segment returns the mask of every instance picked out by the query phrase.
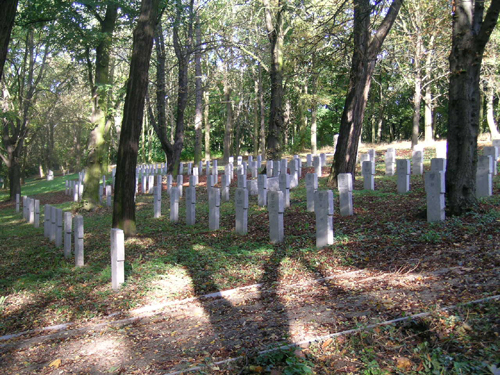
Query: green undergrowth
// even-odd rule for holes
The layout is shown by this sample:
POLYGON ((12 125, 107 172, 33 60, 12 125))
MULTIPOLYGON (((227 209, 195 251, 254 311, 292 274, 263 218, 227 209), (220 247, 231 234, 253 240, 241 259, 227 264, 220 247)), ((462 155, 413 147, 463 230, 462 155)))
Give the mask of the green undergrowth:
MULTIPOLYGON (((426 248, 433 245, 436 251, 468 243, 475 238, 493 242, 500 234, 499 196, 482 200, 477 208, 461 218, 450 218, 442 223, 426 223, 425 218, 425 201, 422 176, 412 176, 412 189, 408 194, 398 195, 395 191, 396 177, 377 176, 377 192, 361 191, 362 181, 358 178, 354 195, 355 216, 341 217, 338 213, 338 197, 335 197, 335 243, 323 249, 315 249, 315 213, 306 212, 305 180, 291 192, 292 205, 285 213, 285 242, 274 245, 269 242, 267 209, 257 207, 255 197, 250 198, 248 235, 237 235, 234 231, 234 206, 232 202, 222 202, 220 212, 220 231, 209 231, 207 194, 204 188, 197 189, 196 226, 185 226, 184 200, 180 205, 180 222, 174 224, 169 221, 168 195, 164 193, 162 204, 163 217, 153 219, 152 195, 137 195, 137 220, 138 236, 126 241, 125 285, 117 292, 111 291, 109 234, 112 210, 104 206, 92 212, 80 212, 84 217, 85 239, 85 267, 75 268, 72 259, 64 259, 62 249, 58 249, 43 236, 43 226, 36 228, 24 222, 11 204, 0 210, 0 292, 0 334, 104 315, 167 299, 178 299, 258 283, 270 286, 283 282, 293 282, 323 277, 334 270, 356 269, 377 271, 403 267, 406 259, 397 259, 403 247, 426 248), (391 265, 395 258, 399 263, 391 265)), ((56 177, 54 181, 27 180, 22 194, 41 198, 42 217, 44 199, 64 190, 64 177, 56 177)), ((55 206, 74 212, 79 208, 68 198, 55 206)), ((450 257, 450 262, 468 262, 467 254, 450 257)), ((326 187, 326 177, 320 179, 320 187, 326 187)), ((426 254, 417 253, 415 263, 426 254)), ((76 173, 66 178, 77 178, 76 173)), ((7 196, 4 190, 0 198, 7 196)))
POLYGON ((470 374, 497 375, 500 367, 500 302, 493 300, 481 304, 463 305, 448 311, 436 310, 428 317, 408 320, 364 330, 351 334, 342 335, 315 342, 304 348, 293 348, 279 349, 262 354, 252 354, 236 364, 229 364, 227 368, 213 367, 208 371, 200 372, 206 374, 229 374, 233 373, 248 374, 354 374, 373 375, 410 374, 447 375, 470 374))

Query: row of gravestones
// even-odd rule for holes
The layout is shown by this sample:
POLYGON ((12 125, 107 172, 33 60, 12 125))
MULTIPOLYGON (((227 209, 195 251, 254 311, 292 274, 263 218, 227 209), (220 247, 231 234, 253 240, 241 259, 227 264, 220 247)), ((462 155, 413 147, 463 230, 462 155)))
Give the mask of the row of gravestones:
MULTIPOLYGON (((84 237, 83 218, 80 214, 73 217, 71 212, 66 212, 53 206, 46 204, 44 208, 44 236, 54 243, 56 247, 64 247, 64 255, 67 260, 72 256, 72 241, 74 233, 74 250, 75 264, 78 268, 84 265, 84 252, 83 241, 84 237)), ((40 201, 26 196, 22 197, 23 216, 24 220, 31 224, 38 229, 40 225, 40 201)), ((18 193, 16 196, 16 212, 20 212, 20 197, 18 193)))

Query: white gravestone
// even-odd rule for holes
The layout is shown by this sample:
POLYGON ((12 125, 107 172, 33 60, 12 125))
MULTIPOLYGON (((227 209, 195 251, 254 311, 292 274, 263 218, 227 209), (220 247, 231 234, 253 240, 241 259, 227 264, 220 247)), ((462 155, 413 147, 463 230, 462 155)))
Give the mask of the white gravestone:
POLYGON ((444 221, 445 219, 445 176, 444 172, 440 171, 432 172, 433 171, 425 173, 425 187, 427 199, 427 222, 444 221))
POLYGON ((125 271, 124 267, 125 261, 124 234, 123 230, 115 228, 112 228, 110 237, 111 247, 111 275, 112 287, 114 290, 118 290, 125 280, 125 271))
POLYGON ((297 159, 292 159, 290 165, 290 188, 292 189, 298 186, 299 176, 299 164, 297 159))
POLYGON ((222 175, 221 178, 221 193, 223 201, 228 202, 230 199, 230 192, 229 188, 230 182, 230 177, 227 175, 222 175))
POLYGON ((306 163, 307 167, 312 167, 312 156, 311 154, 307 154, 306 157, 306 163))
POLYGON ((50 232, 51 216, 51 212, 50 205, 46 204, 45 203, 44 210, 44 237, 51 239, 50 238, 50 232))
POLYGON ((439 142, 441 143, 436 143, 435 147, 436 151, 436 158, 441 158, 446 159, 447 157, 447 143, 445 142, 439 142))
POLYGON ((315 169, 315 173, 316 173, 318 177, 322 177, 322 174, 321 161, 319 156, 314 156, 313 161, 313 166, 315 169))
POLYGON ((268 178, 272 177, 273 175, 273 162, 272 160, 268 160, 266 164, 266 174, 268 178))
POLYGON ((248 190, 246 189, 237 188, 235 194, 235 211, 236 215, 235 220, 236 220, 235 229, 237 234, 244 235, 248 233, 248 190))
POLYGON ((279 183, 280 189, 283 193, 284 202, 286 208, 290 207, 290 177, 288 174, 284 173, 279 175, 279 183))
POLYGON ((72 239, 72 213, 70 212, 64 212, 64 256, 67 260, 71 257, 72 239))
POLYGON ((476 176, 476 198, 487 197, 492 195, 493 166, 493 161, 491 155, 483 155, 478 157, 476 176))
POLYGON ((252 179, 247 181, 247 189, 249 193, 251 196, 255 196, 258 195, 258 186, 257 179, 252 179))
POLYGON ((178 222, 179 218, 179 197, 180 199, 179 192, 179 188, 177 187, 173 187, 172 189, 171 187, 170 202, 170 221, 175 223, 178 222))
POLYGON ((57 227, 56 220, 56 208, 53 206, 50 207, 51 212, 50 217, 51 217, 50 234, 50 241, 55 243, 56 239, 56 225, 57 227))
POLYGON ((246 174, 238 174, 238 179, 237 184, 238 188, 242 188, 246 189, 247 187, 247 179, 246 174))
POLYGON ((84 221, 82 215, 76 215, 74 219, 74 244, 75 266, 78 267, 84 266, 84 221))
POLYGON ((395 173, 395 168, 396 152, 395 148, 388 148, 385 155, 385 174, 389 176, 393 176, 395 173))
POLYGON ((371 161, 364 161, 362 164, 362 172, 364 185, 364 189, 367 190, 374 190, 374 184, 375 166, 375 162, 371 161))
POLYGON ((258 206, 263 207, 267 206, 267 192, 268 180, 267 175, 261 174, 259 175, 258 176, 258 187, 259 191, 258 198, 258 206))
POLYGON ((281 173, 281 165, 279 161, 273 161, 273 177, 278 177, 281 173))
POLYGON ((410 161, 406 159, 396 159, 397 171, 397 192, 401 194, 402 193, 407 193, 410 189, 410 161))
POLYGON ((35 224, 35 201, 34 199, 30 199, 29 202, 29 223, 31 224, 35 224))
POLYGON ((445 172, 446 170, 446 159, 442 158, 434 158, 432 159, 431 160, 431 168, 430 170, 434 172, 436 171, 440 171, 445 172))
POLYGON ((318 187, 318 181, 317 174, 315 173, 307 173, 306 176, 306 189, 307 207, 307 211, 310 212, 314 212, 314 206, 315 192, 317 191, 318 187))
POLYGON ((415 175, 422 175, 423 173, 423 150, 415 150, 413 151, 412 162, 412 174, 415 175))
POLYGON ((160 218, 161 216, 161 186, 156 186, 154 190, 154 218, 160 218))
POLYGON ((63 243, 63 213, 62 209, 56 209, 56 227, 55 244, 58 248, 62 247, 63 243))
POLYGON ((214 188, 209 190, 209 230, 219 230, 220 208, 220 188, 214 188))
POLYGON ((194 187, 190 187, 186 189, 186 224, 189 225, 195 225, 196 219, 196 190, 194 187))
POLYGON ((268 195, 269 226, 270 228, 270 243, 279 243, 283 242, 284 238, 284 221, 283 217, 284 211, 284 202, 283 193, 280 191, 270 191, 268 195))
POLYGON ((112 198, 111 185, 107 185, 109 186, 106 186, 106 192, 107 206, 110 207, 112 206, 112 198))
POLYGON ((333 223, 333 216, 334 210, 333 193, 330 189, 325 191, 316 191, 315 196, 316 231, 316 247, 319 248, 333 244, 334 240, 333 223))
POLYGON ((153 175, 149 175, 148 178, 148 194, 154 194, 154 184, 155 176, 153 175))
POLYGON ((340 173, 337 178, 338 184, 339 194, 340 216, 348 216, 353 215, 353 203, 352 198, 353 184, 352 177, 351 173, 340 173))
POLYGON ((20 194, 16 194, 16 212, 19 213, 20 209, 20 194))
POLYGON ((34 208, 35 212, 34 221, 34 226, 35 228, 39 228, 40 222, 40 201, 38 200, 34 200, 34 208))
POLYGON ((173 180, 173 176, 169 174, 168 176, 167 174, 167 194, 170 195, 172 187, 173 180))
POLYGON ((493 167, 493 174, 494 176, 497 175, 497 171, 498 153, 498 149, 494 146, 483 147, 483 155, 488 156, 488 155, 492 157, 493 167))
POLYGON ((177 178, 177 186, 178 190, 179 198, 183 196, 183 190, 184 176, 182 175, 178 175, 177 178))

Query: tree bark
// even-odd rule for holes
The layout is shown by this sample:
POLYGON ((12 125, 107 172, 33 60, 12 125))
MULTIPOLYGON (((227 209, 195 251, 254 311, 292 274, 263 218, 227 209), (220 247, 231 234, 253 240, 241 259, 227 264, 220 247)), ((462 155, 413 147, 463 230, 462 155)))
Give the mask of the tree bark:
POLYGON ((283 20, 284 6, 281 0, 277 0, 276 13, 276 18, 274 23, 270 4, 269 0, 262 0, 265 7, 266 27, 267 32, 270 43, 271 61, 270 77, 271 89, 271 97, 270 112, 267 139, 267 158, 271 160, 277 160, 281 158, 281 141, 284 123, 283 106, 283 53, 284 37, 283 20))
POLYGON ((87 148, 88 152, 83 197, 90 208, 99 204, 99 186, 102 175, 107 173, 109 145, 109 133, 111 122, 109 110, 110 108, 108 94, 110 82, 110 68, 112 39, 115 28, 118 15, 118 5, 108 3, 104 19, 100 20, 100 30, 101 36, 100 41, 96 48, 96 58, 94 86, 92 88, 92 92, 94 105, 91 122, 95 125, 90 134, 87 148))
POLYGON ((377 56, 381 49, 384 40, 393 25, 401 6, 403 0, 393 0, 389 10, 376 33, 370 31, 370 0, 354 0, 354 49, 351 66, 349 87, 341 120, 339 135, 334 160, 328 181, 329 185, 336 186, 338 173, 351 173, 354 179, 355 173, 356 159, 362 128, 365 110, 372 77, 374 70, 377 56))
POLYGON ((224 82, 224 101, 226 105, 226 120, 224 133, 223 150, 223 157, 224 163, 228 163, 230 155, 232 148, 233 124, 233 104, 231 100, 231 96, 232 88, 230 87, 228 73, 227 71, 224 82))
POLYGON ((159 0, 142 0, 140 14, 133 36, 133 48, 129 78, 123 114, 123 119, 118 154, 118 162, 116 172, 112 227, 124 230, 125 237, 136 235, 135 199, 135 183, 138 147, 143 118, 144 104, 148 83, 148 73, 154 33, 158 16, 159 0))
POLYGON ((11 32, 13 27, 17 8, 18 0, 3 0, 0 4, 0 83, 3 76, 3 70, 7 55, 11 32))
POLYGON ((419 131, 421 114, 422 88, 422 74, 421 69, 420 62, 422 58, 423 42, 421 32, 421 30, 417 29, 417 36, 416 47, 414 59, 415 75, 414 95, 413 102, 413 121, 412 132, 411 145, 412 149, 418 145, 419 131))
POLYGON ((265 108, 263 88, 261 71, 262 69, 259 64, 259 77, 258 81, 259 89, 259 97, 260 119, 260 151, 264 156, 266 153, 266 140, 265 117, 265 108))
POLYGON ((201 160, 202 136, 203 98, 202 76, 201 59, 201 28, 198 14, 196 17, 196 31, 195 29, 196 39, 195 64, 195 134, 194 157, 194 163, 197 164, 201 160))
POLYGON ((500 10, 500 0, 493 0, 483 21, 484 7, 484 2, 476 1, 453 3, 452 48, 449 59, 450 63, 449 99, 448 114, 448 141, 446 183, 446 190, 447 206, 451 214, 459 215, 468 210, 476 203, 475 192, 475 178, 477 163, 477 139, 479 128, 480 84, 480 74, 482 59, 485 47, 496 24, 500 10))
POLYGON ((205 142, 205 159, 209 159, 211 158, 210 147, 210 131, 209 110, 209 91, 205 90, 203 94, 204 94, 204 101, 205 105, 204 110, 204 124, 205 136, 204 134, 205 142))
POLYGON ((486 94, 486 103, 487 121, 488 127, 490 131, 491 139, 496 139, 500 138, 500 133, 497 127, 496 120, 495 122, 494 105, 494 92, 492 88, 488 87, 486 94))

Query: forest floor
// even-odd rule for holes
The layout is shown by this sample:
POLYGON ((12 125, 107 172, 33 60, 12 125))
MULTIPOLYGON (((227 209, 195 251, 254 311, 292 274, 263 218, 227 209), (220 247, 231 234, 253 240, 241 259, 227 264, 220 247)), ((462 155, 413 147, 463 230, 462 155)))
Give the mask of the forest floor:
MULTIPOLYGON (((202 177, 197 194, 197 225, 188 228, 182 221, 173 225, 165 214, 159 219, 153 219, 152 196, 138 194, 138 236, 126 241, 126 283, 116 292, 111 289, 109 259, 110 208, 81 213, 85 218, 85 266, 77 269, 43 235, 43 231, 24 222, 11 203, 0 203, 0 336, 0 372, 28 374, 179 373, 188 369, 197 374, 322 374, 447 373, 494 374, 500 362, 500 300, 500 180, 495 176, 494 197, 481 200, 476 208, 462 217, 452 217, 441 223, 426 223, 423 176, 411 176, 411 192, 396 195, 396 177, 383 176, 383 155, 378 154, 375 192, 363 191, 360 177, 355 182, 353 217, 334 216, 335 244, 318 250, 315 246, 315 215, 306 211, 304 179, 291 193, 291 207, 285 211, 285 242, 274 245, 268 242, 268 211, 256 206, 256 197, 250 199, 248 236, 235 235, 233 202, 222 202, 220 231, 208 231, 207 197, 202 177), (381 323, 400 318, 404 320, 387 325, 381 323)), ((65 209, 79 210, 63 192, 64 178, 56 178, 55 182, 28 181, 22 193, 65 209)), ((163 207, 168 206, 168 194, 163 195, 163 207)), ((320 188, 326 188, 326 178, 320 179, 320 188)), ((397 157, 410 157, 402 150, 397 157)), ((426 155, 427 170, 432 155, 426 155)))

